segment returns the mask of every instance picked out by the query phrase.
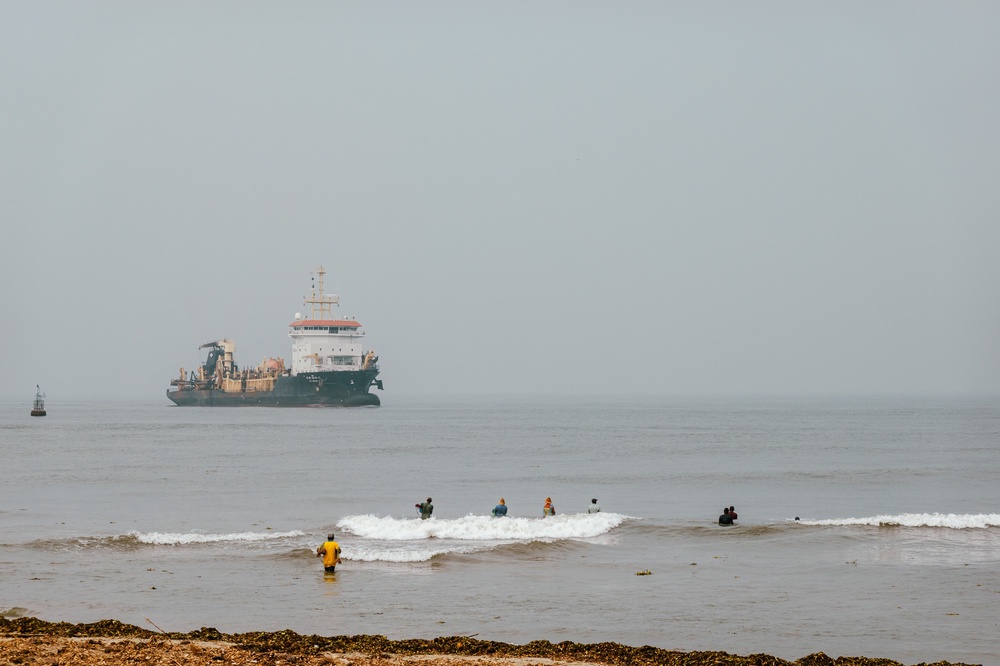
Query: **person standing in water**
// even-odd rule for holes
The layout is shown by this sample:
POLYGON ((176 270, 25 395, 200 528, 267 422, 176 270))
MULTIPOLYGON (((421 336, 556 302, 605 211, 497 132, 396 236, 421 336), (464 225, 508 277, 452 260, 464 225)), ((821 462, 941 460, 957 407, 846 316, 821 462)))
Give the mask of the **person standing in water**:
POLYGON ((418 510, 420 514, 420 519, 425 520, 431 517, 433 511, 432 498, 428 496, 426 502, 415 504, 415 506, 418 510))
POLYGON ((733 520, 730 514, 730 510, 728 507, 724 507, 723 513, 719 518, 719 525, 733 525, 733 520))
POLYGON ((507 512, 507 508, 504 498, 500 498, 498 505, 492 510, 492 515, 495 517, 502 517, 506 516, 507 512))
POLYGON ((324 569, 326 573, 334 573, 336 565, 341 562, 340 558, 341 552, 339 545, 335 540, 335 535, 330 532, 325 543, 317 549, 317 557, 323 557, 324 569))
POLYGON ((601 510, 597 503, 599 501, 595 498, 591 500, 592 504, 588 508, 588 513, 591 514, 600 512, 601 510))
POLYGON ((550 497, 547 497, 543 509, 543 517, 551 516, 555 516, 556 514, 550 497))

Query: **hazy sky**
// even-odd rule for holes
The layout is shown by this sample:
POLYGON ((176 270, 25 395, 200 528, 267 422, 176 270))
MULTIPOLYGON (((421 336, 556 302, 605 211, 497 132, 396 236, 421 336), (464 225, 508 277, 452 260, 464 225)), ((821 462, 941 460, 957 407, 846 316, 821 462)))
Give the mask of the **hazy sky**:
POLYGON ((5 361, 0 395, 29 401, 38 382, 54 400, 61 396, 161 396, 180 366, 196 367, 202 342, 234 338, 238 363, 251 366, 267 355, 291 358, 287 328, 322 263, 345 314, 358 317, 381 359, 385 405, 396 395, 459 393, 689 394, 1000 393, 1000 38, 1000 2, 560 2, 0 2, 0 338, 5 361))

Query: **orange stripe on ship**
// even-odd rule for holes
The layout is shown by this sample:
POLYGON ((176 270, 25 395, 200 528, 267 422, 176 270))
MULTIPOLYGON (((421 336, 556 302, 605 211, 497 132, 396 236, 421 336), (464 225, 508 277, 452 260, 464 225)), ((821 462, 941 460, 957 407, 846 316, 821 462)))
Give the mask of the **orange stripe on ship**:
POLYGON ((350 320, 297 320, 288 325, 292 327, 313 326, 327 326, 350 327, 358 327, 362 326, 359 322, 350 320))

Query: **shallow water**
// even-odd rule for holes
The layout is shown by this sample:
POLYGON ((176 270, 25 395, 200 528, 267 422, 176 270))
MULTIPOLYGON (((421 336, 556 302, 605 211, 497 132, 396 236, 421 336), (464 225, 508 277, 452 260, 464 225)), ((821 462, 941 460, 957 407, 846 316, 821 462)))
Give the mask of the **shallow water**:
POLYGON ((863 654, 912 662, 942 660, 1000 664, 997 618, 1000 605, 1000 521, 994 498, 999 469, 1000 401, 984 399, 849 399, 799 400, 645 399, 639 402, 388 399, 380 409, 177 408, 158 401, 121 404, 48 401, 49 417, 32 420, 23 404, 0 404, 2 468, 0 608, 21 607, 43 619, 86 622, 109 618, 182 632, 209 625, 230 632, 287 628, 324 635, 374 633, 400 638, 463 634, 518 643, 536 640, 648 644, 672 649, 765 652, 792 659, 821 650, 832 656, 863 654), (344 549, 344 562, 333 577, 324 576, 313 551, 332 528, 344 549), (736 504, 740 523, 728 529, 714 524, 724 504, 736 504), (434 496, 434 518, 420 522, 413 503, 434 496), (486 517, 502 495, 511 509, 506 520, 486 517), (558 516, 540 519, 544 497, 552 496, 558 516), (591 497, 599 497, 602 514, 585 514, 591 497))

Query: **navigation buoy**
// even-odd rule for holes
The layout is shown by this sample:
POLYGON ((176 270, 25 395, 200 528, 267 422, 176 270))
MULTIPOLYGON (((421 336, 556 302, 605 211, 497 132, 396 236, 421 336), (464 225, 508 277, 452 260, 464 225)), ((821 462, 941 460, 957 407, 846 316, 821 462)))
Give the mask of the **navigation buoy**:
POLYGON ((36 395, 34 400, 33 407, 30 412, 31 416, 46 416, 47 413, 45 409, 44 402, 45 395, 41 392, 40 387, 36 384, 36 395))

